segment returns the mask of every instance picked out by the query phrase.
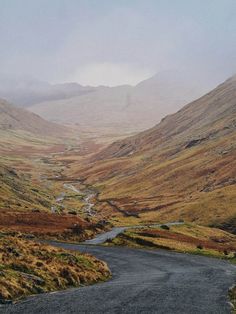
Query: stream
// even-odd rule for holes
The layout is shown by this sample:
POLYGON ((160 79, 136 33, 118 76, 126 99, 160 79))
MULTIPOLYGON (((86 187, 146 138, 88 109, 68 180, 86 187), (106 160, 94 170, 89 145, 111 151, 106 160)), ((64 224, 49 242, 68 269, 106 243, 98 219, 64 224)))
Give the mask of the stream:
MULTIPOLYGON (((65 189, 70 190, 78 194, 83 196, 83 200, 84 202, 83 211, 89 216, 94 216, 95 212, 94 214, 93 210, 92 210, 95 204, 91 201, 96 195, 93 191, 88 188, 87 188, 83 191, 82 191, 74 186, 74 185, 66 183, 64 183, 63 186, 65 189)), ((64 207, 62 203, 64 200, 66 196, 66 194, 67 193, 63 192, 57 197, 56 198, 56 203, 60 204, 60 207, 64 207)), ((52 206, 51 208, 51 212, 55 213, 57 210, 56 206, 52 206)))

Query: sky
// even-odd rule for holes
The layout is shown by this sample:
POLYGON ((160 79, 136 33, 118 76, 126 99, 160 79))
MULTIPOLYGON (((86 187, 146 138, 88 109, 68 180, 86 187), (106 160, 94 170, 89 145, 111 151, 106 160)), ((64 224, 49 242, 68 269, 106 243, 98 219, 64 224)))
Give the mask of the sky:
POLYGON ((126 84, 133 85, 159 72, 173 70, 183 71, 187 70, 222 80, 236 73, 236 0, 49 0, 0 0, 0 76, 20 78, 24 77, 33 78, 54 83, 75 81, 84 85, 106 85, 110 86, 126 84))

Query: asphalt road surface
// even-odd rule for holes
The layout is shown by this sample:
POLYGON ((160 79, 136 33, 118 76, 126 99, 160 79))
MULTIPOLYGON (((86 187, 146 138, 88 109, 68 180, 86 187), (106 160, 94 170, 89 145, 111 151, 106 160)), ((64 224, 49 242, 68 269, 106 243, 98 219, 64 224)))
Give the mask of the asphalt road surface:
POLYGON ((26 314, 30 313, 39 314, 86 313, 90 314, 97 313, 137 313, 190 314, 215 314, 230 313, 230 306, 228 302, 228 289, 236 280, 236 274, 235 267, 222 260, 160 250, 156 251, 115 247, 89 246, 57 243, 58 246, 68 249, 85 251, 91 253, 107 262, 113 274, 112 279, 104 283, 52 293, 38 295, 16 304, 0 307, 0 313, 19 313, 26 314))

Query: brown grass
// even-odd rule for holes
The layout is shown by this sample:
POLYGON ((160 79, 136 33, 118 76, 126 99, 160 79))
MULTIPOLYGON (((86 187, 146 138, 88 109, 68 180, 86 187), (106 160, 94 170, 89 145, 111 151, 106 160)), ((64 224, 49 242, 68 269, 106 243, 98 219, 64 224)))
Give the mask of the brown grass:
POLYGON ((191 253, 209 255, 228 258, 234 258, 236 250, 236 236, 221 230, 215 228, 211 228, 200 226, 193 224, 186 224, 182 225, 170 226, 168 231, 160 227, 139 228, 127 230, 125 233, 120 235, 112 241, 113 244, 118 245, 138 246, 145 247, 160 248, 169 249, 181 252, 187 252, 191 253))
POLYGON ((53 291, 88 284, 107 279, 110 275, 110 271, 105 263, 87 254, 82 254, 78 252, 67 251, 47 245, 37 243, 25 239, 21 234, 13 235, 1 233, 0 236, 0 302, 6 300, 18 299, 31 294, 53 291))
POLYGON ((236 134, 219 138, 211 142, 207 142, 190 149, 183 149, 171 156, 168 150, 145 152, 132 156, 99 161, 87 165, 76 162, 70 165, 69 175, 86 179, 86 183, 93 184, 100 192, 99 198, 101 202, 105 200, 113 200, 120 208, 140 214, 141 222, 156 221, 171 221, 180 219, 205 225, 214 224, 230 220, 236 215, 236 184, 235 180, 236 174, 236 154, 235 147, 231 145, 236 142, 236 134), (223 150, 229 153, 222 154, 223 150))

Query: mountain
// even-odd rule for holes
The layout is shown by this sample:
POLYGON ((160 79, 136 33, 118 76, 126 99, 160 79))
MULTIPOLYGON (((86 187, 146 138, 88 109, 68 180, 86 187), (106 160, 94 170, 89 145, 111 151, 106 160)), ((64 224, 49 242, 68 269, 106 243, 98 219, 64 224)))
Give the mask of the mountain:
POLYGON ((25 107, 31 106, 34 104, 45 101, 49 101, 66 99, 94 91, 92 87, 85 87, 80 85, 76 83, 54 84, 49 84, 49 83, 33 79, 29 79, 23 78, 19 79, 15 79, 3 77, 0 77, 0 97, 6 99, 10 102, 18 106, 25 107))
POLYGON ((93 156, 83 166, 74 164, 70 171, 76 176, 80 176, 86 183, 95 185, 100 192, 98 201, 114 206, 126 214, 137 217, 138 221, 146 222, 161 221, 173 221, 181 219, 197 222, 203 224, 225 224, 230 226, 231 222, 236 220, 236 94, 236 77, 232 77, 206 95, 187 105, 174 114, 167 116, 153 128, 123 140, 117 141, 93 156))
POLYGON ((65 99, 41 102, 30 107, 30 110, 51 121, 67 124, 76 124, 82 128, 90 128, 122 134, 140 131, 152 126, 161 119, 165 115, 175 111, 182 105, 187 103, 199 97, 209 90, 212 85, 203 80, 191 77, 185 72, 181 73, 172 71, 173 72, 162 72, 149 79, 144 81, 133 87, 127 85, 115 87, 108 87, 102 86, 91 89, 89 92, 65 99))
POLYGON ((0 99, 0 131, 14 130, 18 130, 28 132, 38 136, 51 136, 58 137, 65 136, 68 132, 67 128, 63 126, 53 123, 47 121, 35 114, 26 110, 17 107, 10 104, 6 101, 0 99))
POLYGON ((219 86, 211 92, 197 100, 187 105, 176 113, 165 117, 159 124, 152 128, 137 135, 115 143, 111 145, 97 156, 107 157, 126 156, 133 153, 152 149, 153 148, 158 149, 159 145, 160 147, 168 146, 170 142, 174 143, 174 146, 183 145, 195 146, 202 142, 216 138, 229 133, 235 131, 236 95, 236 75, 219 86), (218 127, 217 123, 222 123, 218 127))

